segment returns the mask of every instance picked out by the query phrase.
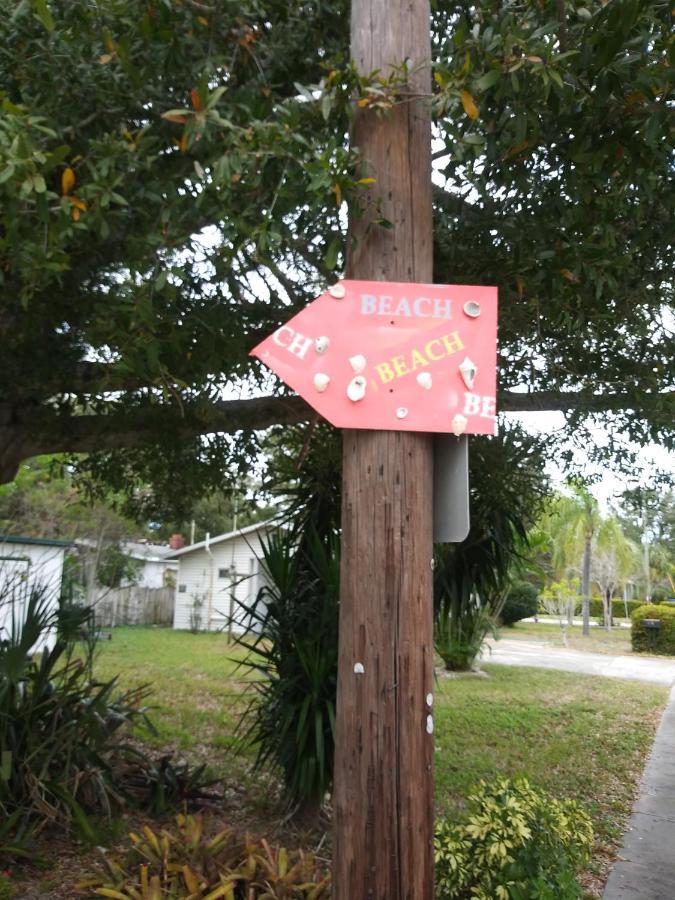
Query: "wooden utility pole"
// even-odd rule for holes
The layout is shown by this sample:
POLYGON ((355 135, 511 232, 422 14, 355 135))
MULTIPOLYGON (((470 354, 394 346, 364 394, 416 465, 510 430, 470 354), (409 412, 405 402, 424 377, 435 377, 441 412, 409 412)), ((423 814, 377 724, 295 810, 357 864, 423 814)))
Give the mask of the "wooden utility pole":
MULTIPOLYGON (((333 897, 337 900, 431 900, 433 893, 433 791, 432 458, 432 436, 410 432, 353 430, 344 432, 342 551, 337 737, 335 764, 333 897)), ((432 283, 432 225, 429 97, 430 93, 430 15, 429 0, 352 0, 351 53, 362 75, 409 63, 408 95, 387 115, 379 117, 367 109, 357 110, 352 143, 360 149, 369 176, 376 179, 371 195, 377 205, 350 222, 350 248, 347 264, 347 278, 432 283), (370 224, 376 210, 394 226, 390 229, 370 224)))

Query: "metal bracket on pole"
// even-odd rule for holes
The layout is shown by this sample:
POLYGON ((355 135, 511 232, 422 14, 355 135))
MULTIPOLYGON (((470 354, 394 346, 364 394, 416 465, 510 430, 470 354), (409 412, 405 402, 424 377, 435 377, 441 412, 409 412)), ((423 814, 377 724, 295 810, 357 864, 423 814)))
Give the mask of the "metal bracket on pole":
POLYGON ((434 439, 433 533, 433 543, 459 543, 467 537, 470 526, 469 503, 468 450, 468 435, 457 436, 449 434, 435 434, 434 439))

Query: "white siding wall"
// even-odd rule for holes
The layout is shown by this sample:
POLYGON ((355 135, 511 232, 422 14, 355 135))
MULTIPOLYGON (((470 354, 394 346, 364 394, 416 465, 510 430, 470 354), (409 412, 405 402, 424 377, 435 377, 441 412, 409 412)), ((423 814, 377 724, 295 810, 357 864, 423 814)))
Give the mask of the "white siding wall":
MULTIPOLYGON (((60 547, 15 543, 0 543, 0 639, 7 637, 12 625, 12 616, 20 622, 25 614, 25 605, 30 591, 34 588, 43 588, 50 607, 54 609, 58 606, 64 559, 64 548, 60 547)), ((38 644, 33 649, 37 652, 47 645, 51 645, 55 634, 51 633, 43 636, 38 644)))
POLYGON ((165 587, 165 571, 170 570, 177 571, 177 563, 169 564, 162 560, 146 560, 142 569, 139 580, 134 583, 141 587, 156 589, 165 587))
POLYGON ((210 545, 211 559, 203 547, 179 557, 174 618, 174 629, 188 629, 196 626, 196 617, 201 616, 200 628, 212 630, 227 629, 230 615, 233 619, 233 630, 242 631, 246 628, 245 616, 237 602, 251 603, 262 583, 260 556, 261 552, 259 532, 252 532, 210 545), (234 580, 229 576, 233 566, 236 574, 234 580), (220 574, 223 570, 227 573, 223 578, 220 574))

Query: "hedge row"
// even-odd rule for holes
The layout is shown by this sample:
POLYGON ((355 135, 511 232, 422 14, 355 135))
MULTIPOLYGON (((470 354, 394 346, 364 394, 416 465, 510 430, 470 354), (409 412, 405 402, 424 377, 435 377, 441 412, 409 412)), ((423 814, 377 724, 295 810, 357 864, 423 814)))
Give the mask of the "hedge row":
MULTIPOLYGON (((604 614, 604 608, 602 599, 593 597, 590 601, 589 612, 591 618, 603 618, 604 614)), ((624 618, 626 614, 624 601, 620 599, 612 599, 612 614, 613 618, 624 618)), ((640 600, 629 600, 627 603, 629 616, 640 607, 644 605, 644 601, 640 600)))
POLYGON ((637 652, 647 652, 671 655, 675 655, 675 607, 667 605, 655 605, 642 605, 632 613, 631 641, 633 650, 637 652), (659 630, 654 633, 648 632, 643 623, 645 619, 657 619, 661 622, 659 630))

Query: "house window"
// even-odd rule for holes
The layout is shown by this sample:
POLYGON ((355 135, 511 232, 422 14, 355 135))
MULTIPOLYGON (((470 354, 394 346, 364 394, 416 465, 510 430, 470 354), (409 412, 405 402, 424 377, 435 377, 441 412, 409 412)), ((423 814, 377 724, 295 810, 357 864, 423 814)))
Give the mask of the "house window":
POLYGON ((229 578, 231 574, 231 570, 228 568, 219 568, 218 571, 218 578, 222 579, 229 578))
POLYGON ((180 584, 178 587, 178 592, 181 593, 185 593, 187 588, 185 584, 180 584))

